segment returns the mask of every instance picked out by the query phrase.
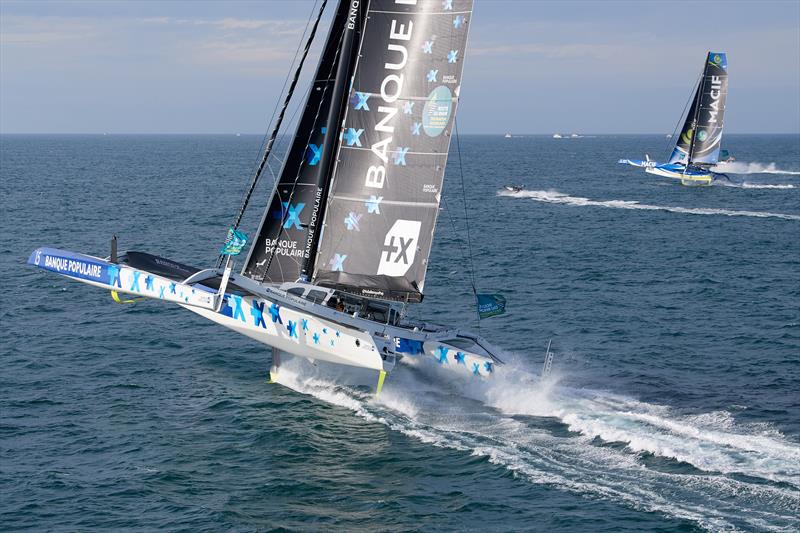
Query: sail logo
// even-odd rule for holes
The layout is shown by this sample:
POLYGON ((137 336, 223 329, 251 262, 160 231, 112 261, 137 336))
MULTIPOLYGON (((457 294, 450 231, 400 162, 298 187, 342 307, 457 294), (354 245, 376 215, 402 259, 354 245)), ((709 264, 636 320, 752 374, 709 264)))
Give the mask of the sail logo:
POLYGON ((413 264, 416 254, 421 225, 421 221, 414 221, 397 219, 385 237, 383 250, 381 252, 380 262, 378 266, 377 274, 397 277, 405 275, 413 264))
POLYGON ((717 122, 717 117, 720 110, 720 100, 723 95, 723 81, 721 76, 711 76, 711 87, 709 92, 709 96, 712 100, 709 106, 709 117, 708 124, 714 124, 717 122))
MULTIPOLYGON (((393 122, 399 111, 399 99, 403 91, 405 76, 404 70, 408 63, 409 55, 407 43, 411 41, 414 26, 412 19, 402 23, 396 19, 391 19, 389 31, 389 41, 386 46, 387 54, 387 61, 383 64, 386 74, 381 83, 379 95, 383 105, 378 105, 377 112, 381 118, 377 120, 373 129, 379 139, 371 145, 371 152, 380 159, 380 164, 368 166, 365 177, 365 186, 371 188, 383 188, 385 183, 387 166, 395 128, 393 122)), ((417 0, 394 0, 399 4, 415 4, 417 0)))

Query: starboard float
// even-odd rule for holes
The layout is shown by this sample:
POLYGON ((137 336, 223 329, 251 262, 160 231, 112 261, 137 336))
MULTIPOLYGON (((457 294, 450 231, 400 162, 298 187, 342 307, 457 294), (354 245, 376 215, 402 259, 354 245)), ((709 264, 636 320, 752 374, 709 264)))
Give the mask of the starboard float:
MULTIPOLYGON (((265 166, 327 2, 323 2, 276 124, 216 267, 200 270, 168 259, 133 250, 118 255, 114 238, 110 256, 102 258, 42 247, 29 256, 31 265, 107 290, 120 304, 148 298, 173 303, 273 348, 271 377, 275 379, 283 354, 378 371, 378 392, 386 375, 402 357, 429 358, 472 379, 489 377, 500 362, 495 349, 483 338, 467 331, 409 320, 405 315, 406 305, 421 302, 457 105, 472 5, 472 0, 341 0, 337 6, 303 110, 269 202, 241 271, 234 274, 232 258, 244 248, 247 238, 237 228, 265 166)), ((481 317, 502 313, 506 302, 500 295, 476 295, 481 317)))
POLYGON ((647 173, 681 180, 683 185, 711 185, 716 174, 709 168, 718 163, 723 129, 723 120, 728 87, 727 57, 725 53, 708 52, 706 61, 677 142, 667 163, 659 163, 646 156, 644 160, 619 159, 619 163, 644 168, 647 173))

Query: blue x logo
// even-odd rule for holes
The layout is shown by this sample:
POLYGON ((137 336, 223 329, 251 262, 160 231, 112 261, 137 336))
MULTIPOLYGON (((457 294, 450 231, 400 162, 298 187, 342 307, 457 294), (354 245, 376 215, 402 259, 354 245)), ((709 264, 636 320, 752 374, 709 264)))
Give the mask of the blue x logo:
POLYGON ((133 271, 133 277, 131 286, 130 290, 133 291, 141 291, 139 284, 139 279, 141 272, 137 271, 133 271))
POLYGON ((282 205, 286 214, 286 219, 283 225, 283 229, 288 229, 294 225, 296 229, 302 229, 300 222, 299 216, 304 208, 305 203, 300 203, 290 206, 288 202, 282 202, 282 205))
POLYGON ((380 214, 380 204, 383 199, 382 195, 379 197, 372 194, 369 199, 364 203, 367 208, 369 214, 380 214))
POLYGON ((371 94, 362 92, 355 92, 356 101, 355 106, 355 110, 364 110, 369 111, 369 107, 367 102, 371 94))
POLYGON ((266 325, 263 314, 265 305, 265 302, 261 302, 259 305, 259 301, 253 300, 253 306, 251 310, 251 314, 254 320, 254 325, 257 326, 261 325, 261 327, 266 329, 266 325))
POLYGON ((329 262, 332 271, 343 271, 343 264, 348 255, 344 254, 334 254, 334 256, 329 262))
POLYGON ((398 147, 394 154, 394 165, 406 166, 405 156, 409 149, 409 147, 398 147))
POLYGON ((306 151, 306 156, 307 162, 310 166, 314 166, 318 164, 321 158, 322 152, 322 145, 309 144, 306 151))
POLYGON ((348 146, 356 146, 361 147, 362 145, 360 138, 364 131, 364 129, 360 129, 348 128, 346 132, 343 137, 346 142, 348 146))

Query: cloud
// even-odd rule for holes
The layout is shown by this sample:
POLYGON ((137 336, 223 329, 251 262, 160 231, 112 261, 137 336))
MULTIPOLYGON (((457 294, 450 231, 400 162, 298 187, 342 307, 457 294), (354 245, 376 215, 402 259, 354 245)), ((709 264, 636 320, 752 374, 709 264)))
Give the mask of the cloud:
POLYGON ((0 46, 45 46, 65 41, 91 38, 96 32, 96 26, 85 19, 65 19, 61 17, 45 17, 5 16, 0 18, 0 46))

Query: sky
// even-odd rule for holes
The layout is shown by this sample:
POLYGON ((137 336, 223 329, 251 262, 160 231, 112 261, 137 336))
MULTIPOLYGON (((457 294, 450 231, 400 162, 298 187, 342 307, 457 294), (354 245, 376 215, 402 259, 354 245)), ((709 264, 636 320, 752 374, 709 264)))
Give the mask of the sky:
MULTIPOLYGON (((462 133, 666 133, 673 131, 709 50, 728 52, 730 81, 725 123, 729 133, 800 133, 800 1, 649 1, 609 2, 502 0, 475 0, 459 110, 459 128, 462 133)), ((133 2, 0 1, 0 133, 264 133, 314 4, 313 0, 133 2)))

